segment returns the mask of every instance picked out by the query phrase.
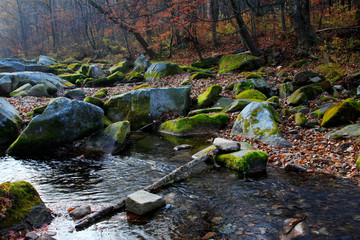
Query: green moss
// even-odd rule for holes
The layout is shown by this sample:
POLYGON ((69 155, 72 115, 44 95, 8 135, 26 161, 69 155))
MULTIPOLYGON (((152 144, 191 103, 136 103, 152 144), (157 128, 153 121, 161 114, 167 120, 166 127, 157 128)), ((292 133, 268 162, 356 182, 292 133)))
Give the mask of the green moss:
POLYGON ((204 72, 198 72, 192 75, 191 76, 191 80, 199 79, 214 78, 216 77, 213 74, 204 72))
POLYGON ((246 80, 247 79, 262 78, 261 74, 255 73, 250 73, 246 76, 246 80))
POLYGON ((348 98, 348 99, 334 105, 327 110, 324 115, 321 125, 323 127, 329 127, 344 124, 349 122, 350 121, 355 121, 360 115, 360 104, 352 98, 348 98))
POLYGON ((111 86, 116 82, 122 81, 124 78, 124 74, 121 72, 116 72, 108 77, 96 79, 91 78, 87 78, 85 81, 85 85, 88 86, 94 87, 111 86))
POLYGON ((281 110, 282 114, 286 116, 289 115, 290 115, 290 113, 289 109, 285 108, 284 108, 282 109, 281 110))
POLYGON ((305 66, 303 65, 308 65, 311 61, 306 59, 302 59, 304 60, 300 60, 292 63, 290 65, 291 68, 299 68, 305 66))
POLYGON ((356 165, 358 170, 360 170, 360 154, 358 158, 356 161, 356 165))
POLYGON ((203 113, 207 113, 220 112, 224 109, 220 107, 212 107, 214 108, 209 108, 203 109, 193 110, 188 113, 188 116, 192 116, 197 115, 203 113))
POLYGON ((220 61, 219 73, 225 73, 230 72, 235 70, 240 72, 245 71, 250 71, 255 70, 259 68, 263 65, 263 61, 259 58, 248 54, 237 55, 231 54, 230 55, 226 55, 221 58, 220 61))
POLYGON ((212 128, 221 129, 225 127, 228 123, 230 119, 229 116, 223 113, 216 114, 202 114, 196 115, 192 117, 181 118, 173 120, 168 121, 164 123, 160 126, 160 131, 168 133, 172 133, 176 135, 187 135, 198 134, 202 132, 210 130, 212 128))
POLYGON ((274 104, 274 106, 279 107, 280 105, 280 100, 278 96, 274 96, 270 98, 267 100, 268 102, 274 104))
POLYGON ((191 73, 196 72, 206 72, 210 70, 194 67, 186 65, 183 65, 179 67, 183 70, 183 71, 191 73))
POLYGON ((237 153, 223 154, 216 156, 216 160, 217 162, 226 166, 232 169, 243 173, 253 168, 261 166, 265 169, 267 164, 268 159, 268 155, 265 152, 261 151, 252 151, 246 150, 248 151, 243 151, 237 153))
POLYGON ((133 68, 133 64, 131 62, 127 61, 122 61, 124 62, 121 62, 116 65, 112 66, 109 70, 111 74, 112 74, 119 71, 119 72, 126 73, 132 66, 133 68))
MULTIPOLYGON (((7 208, 5 214, 6 218, 0 218, 0 226, 8 227, 20 222, 24 217, 24 216, 30 212, 31 208, 41 203, 41 200, 39 195, 35 189, 30 183, 23 181, 19 181, 17 182, 6 182, 0 185, 0 195, 1 199, 6 198, 11 200, 12 206, 7 208)), ((3 200, 1 200, 1 204, 3 204, 3 200)))
POLYGON ((76 82, 76 80, 80 79, 84 79, 87 77, 83 74, 77 73, 73 74, 65 74, 57 75, 67 81, 73 83, 71 84, 75 84, 76 82))
POLYGON ((109 119, 109 118, 104 115, 103 114, 102 120, 103 118, 104 126, 106 127, 114 123, 109 119))
POLYGON ((73 70, 71 71, 75 71, 81 67, 81 64, 79 63, 72 63, 68 65, 67 68, 73 70))
POLYGON ((123 144, 126 140, 128 137, 130 133, 130 122, 128 121, 120 121, 122 122, 117 122, 112 124, 105 129, 104 132, 104 133, 109 135, 115 138, 117 142, 118 143, 123 144))
POLYGON ((162 78, 167 76, 174 75, 178 74, 182 72, 182 70, 177 64, 160 62, 158 63, 152 64, 145 73, 144 76, 147 81, 151 81, 162 78), (165 69, 161 71, 157 71, 157 64, 166 64, 166 69, 165 69))
POLYGON ((329 96, 324 96, 320 98, 320 100, 326 102, 333 101, 337 101, 337 99, 333 97, 329 96))
POLYGON ((126 77, 128 80, 133 82, 134 81, 142 81, 144 80, 144 76, 143 73, 142 73, 135 71, 130 71, 132 72, 128 73, 126 77))
POLYGON ((105 98, 107 95, 108 90, 106 88, 102 88, 104 89, 101 89, 94 94, 93 97, 101 98, 105 98))
POLYGON ((254 99, 263 100, 263 101, 267 100, 267 98, 264 94, 257 90, 253 89, 248 89, 250 90, 246 90, 240 93, 236 96, 236 99, 254 99))
POLYGON ((217 65, 219 61, 217 57, 211 57, 213 58, 208 58, 198 62, 192 63, 191 67, 202 68, 208 68, 212 66, 217 65))
POLYGON ((210 87, 204 92, 204 93, 198 96, 197 104, 199 108, 203 108, 208 107, 215 103, 220 94, 222 90, 222 87, 218 85, 214 85, 210 87))
POLYGON ((123 80, 124 78, 124 73, 123 73, 119 71, 118 71, 116 72, 115 72, 107 77, 108 81, 114 81, 114 82, 123 80))
POLYGON ((147 89, 150 88, 152 88, 147 84, 141 84, 141 85, 134 87, 133 90, 144 89, 146 89, 147 87, 147 89))
POLYGON ((104 105, 101 99, 99 98, 94 97, 90 96, 89 96, 85 98, 84 101, 85 102, 95 105, 101 108, 103 108, 103 104, 104 105))
POLYGON ((307 104, 309 100, 311 100, 315 99, 317 95, 322 93, 323 91, 323 89, 321 87, 317 86, 312 86, 308 85, 298 89, 292 94, 288 97, 287 102, 290 105, 295 106, 303 104, 307 104))
POLYGON ((88 71, 90 70, 90 66, 87 64, 83 64, 77 72, 77 73, 82 74, 88 76, 88 71))
POLYGON ((316 70, 322 74, 325 78, 330 80, 332 82, 336 82, 336 81, 341 79, 344 76, 345 72, 343 69, 343 67, 337 64, 333 63, 328 63, 320 65, 319 65, 316 70))
POLYGON ((308 121, 305 116, 304 114, 300 113, 296 113, 295 116, 295 121, 296 125, 303 127, 307 122, 308 121))
POLYGON ((26 116, 32 118, 37 115, 42 114, 44 112, 48 105, 44 105, 39 107, 32 109, 34 110, 26 114, 26 116))

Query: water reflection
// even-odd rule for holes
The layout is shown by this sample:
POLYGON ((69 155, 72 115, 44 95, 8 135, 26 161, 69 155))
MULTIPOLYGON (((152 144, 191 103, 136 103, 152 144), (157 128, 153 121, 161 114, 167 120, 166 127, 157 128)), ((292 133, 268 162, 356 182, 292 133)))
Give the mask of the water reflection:
POLYGON ((20 180, 26 180, 35 185, 46 204, 60 215, 49 228, 57 233, 56 238, 60 239, 200 239, 207 234, 213 234, 213 239, 277 239, 285 219, 307 215, 311 233, 310 239, 360 239, 359 229, 360 225, 360 189, 349 181, 334 178, 324 175, 315 175, 307 174, 299 175, 286 173, 279 169, 269 167, 267 177, 256 181, 248 181, 239 178, 237 174, 224 168, 216 168, 204 164, 197 166, 185 180, 176 183, 158 193, 166 198, 168 204, 165 208, 145 218, 138 218, 129 213, 120 213, 83 231, 78 232, 74 231, 74 222, 67 216, 66 208, 82 204, 91 204, 96 209, 116 202, 120 197, 143 187, 189 160, 194 152, 207 145, 205 141, 162 137, 147 134, 133 135, 132 143, 124 153, 119 156, 106 155, 99 159, 68 159, 56 160, 22 159, 16 160, 10 157, 5 157, 0 160, 0 182, 20 180), (173 146, 184 143, 195 144, 195 149, 178 152, 172 150, 173 146))

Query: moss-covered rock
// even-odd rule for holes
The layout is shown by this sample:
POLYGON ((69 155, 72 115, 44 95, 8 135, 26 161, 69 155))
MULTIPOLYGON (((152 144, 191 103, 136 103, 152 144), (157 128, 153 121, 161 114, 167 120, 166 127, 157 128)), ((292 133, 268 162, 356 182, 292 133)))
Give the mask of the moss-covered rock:
POLYGON ((222 87, 218 85, 214 85, 210 87, 204 92, 204 93, 198 96, 197 103, 198 108, 205 108, 210 106, 214 104, 218 98, 222 90, 222 87))
POLYGON ((19 133, 22 123, 22 119, 19 114, 17 110, 9 103, 4 99, 0 97, 0 144, 2 144, 10 142, 16 139, 19 133))
POLYGON ((117 122, 112 124, 107 127, 101 132, 97 134, 90 139, 87 144, 87 150, 92 151, 103 152, 111 154, 118 154, 122 150, 123 150, 128 142, 130 135, 130 125, 129 121, 123 121, 117 122))
POLYGON ((81 66, 77 72, 79 74, 85 75, 85 76, 89 77, 88 73, 90 68, 90 65, 88 64, 85 64, 81 65, 81 66))
POLYGON ((291 82, 287 82, 282 84, 281 83, 279 90, 279 95, 281 98, 285 98, 291 95, 294 91, 294 87, 292 83, 291 82))
POLYGON ((85 102, 92 104, 101 108, 103 108, 103 104, 104 105, 102 100, 101 99, 96 97, 89 96, 85 98, 84 101, 85 102))
POLYGON ((9 231, 11 230, 16 232, 21 231, 25 232, 27 230, 31 231, 36 228, 41 228, 45 224, 49 224, 53 218, 49 209, 46 208, 35 188, 30 183, 23 181, 19 181, 15 182, 5 182, 0 185, 0 201, 2 208, 7 210, 1 213, 6 217, 0 219, 0 235, 7 236, 9 231))
POLYGON ((315 82, 311 80, 319 78, 321 82, 321 80, 325 80, 325 78, 318 73, 310 70, 304 70, 299 72, 294 75, 293 84, 294 86, 299 87, 314 83, 315 82))
POLYGON ((142 54, 135 60, 134 65, 134 70, 132 70, 138 72, 142 73, 145 73, 150 66, 151 66, 151 62, 145 57, 146 56, 142 54))
POLYGON ((360 136, 360 124, 358 123, 356 124, 351 124, 344 127, 338 130, 330 132, 330 133, 326 135, 336 139, 343 139, 352 138, 360 136))
POLYGON ((211 78, 215 78, 215 76, 213 74, 205 72, 196 72, 198 73, 193 73, 195 74, 191 75, 191 80, 202 79, 211 78))
POLYGON ((77 71, 81 66, 81 64, 79 63, 72 63, 68 65, 67 68, 68 69, 72 71, 77 71))
POLYGON ((145 73, 144 76, 147 82, 148 81, 153 81, 167 76, 174 75, 178 74, 182 72, 181 68, 176 64, 172 63, 158 62, 160 63, 155 63, 150 66, 145 73))
POLYGON ((198 72, 206 72, 210 73, 211 72, 207 69, 204 69, 190 66, 186 65, 181 65, 180 67, 183 71, 191 73, 198 72))
POLYGON ((36 85, 31 87, 31 88, 28 93, 29 96, 42 97, 50 97, 50 93, 49 95, 47 88, 45 84, 38 84, 36 85))
POLYGON ((34 108, 33 111, 30 112, 26 114, 27 117, 32 118, 43 113, 48 105, 47 104, 39 107, 34 108))
POLYGON ((210 57, 212 58, 208 58, 191 64, 192 67, 201 68, 209 68, 213 66, 218 65, 219 62, 219 58, 217 57, 210 57))
POLYGON ((133 63, 127 60, 124 61, 119 63, 113 66, 109 69, 110 73, 112 74, 116 72, 121 72, 125 74, 127 72, 135 65, 133 63))
POLYGON ((295 122, 297 126, 301 126, 302 127, 306 125, 304 124, 306 124, 308 120, 306 118, 304 114, 298 112, 298 113, 295 114, 295 122))
POLYGON ((126 75, 127 82, 142 82, 144 79, 145 81, 144 74, 139 72, 133 71, 132 71, 126 75))
POLYGON ((32 87, 33 86, 29 83, 27 83, 25 84, 11 92, 10 91, 10 95, 11 97, 16 96, 27 96, 29 91, 32 87))
POLYGON ((303 65, 308 65, 311 61, 307 59, 303 59, 298 61, 297 61, 290 64, 290 67, 293 68, 299 68, 305 66, 303 65))
POLYGON ((83 100, 86 96, 87 92, 85 90, 81 89, 72 89, 74 90, 69 90, 64 93, 64 97, 71 99, 83 100))
POLYGON ((267 100, 270 104, 270 105, 274 107, 275 109, 280 108, 280 100, 278 96, 274 96, 272 97, 267 100))
POLYGON ((77 83, 76 82, 76 80, 80 79, 84 79, 87 77, 83 74, 79 73, 74 73, 76 74, 61 74, 57 76, 60 77, 65 80, 72 83, 73 84, 77 83))
POLYGON ((277 123, 281 122, 279 116, 274 109, 269 103, 263 102, 252 102, 244 108, 238 116, 231 130, 231 134, 237 136, 245 136, 251 138, 255 138, 260 140, 268 144, 281 147, 288 147, 292 145, 289 142, 283 138, 281 133, 278 127, 277 123))
POLYGON ((101 89, 94 94, 93 97, 101 98, 105 98, 107 96, 108 90, 106 88, 102 88, 104 89, 101 89))
POLYGON ((216 114, 202 114, 196 115, 192 117, 181 118, 173 120, 168 121, 162 124, 159 129, 160 132, 180 136, 188 136, 202 134, 209 134, 224 128, 226 127, 231 117, 223 113, 218 113, 216 114))
POLYGON ((265 78, 261 77, 260 75, 254 74, 250 74, 247 76, 254 76, 254 77, 235 83, 233 90, 234 90, 235 94, 239 94, 241 92, 246 91, 244 90, 254 89, 259 91, 266 95, 269 95, 270 91, 270 87, 268 83, 265 78))
POLYGON ((144 89, 149 89, 152 87, 150 85, 146 84, 142 84, 140 85, 139 85, 133 88, 133 90, 144 89))
POLYGON ((309 101, 315 99, 317 95, 321 94, 323 91, 323 89, 321 87, 317 86, 313 86, 307 85, 309 86, 305 86, 298 89, 292 94, 288 97, 287 102, 289 105, 296 106, 303 104, 308 104, 309 101))
POLYGON ((344 68, 339 65, 334 63, 329 63, 331 62, 324 64, 318 66, 316 69, 318 71, 323 75, 324 75, 326 79, 330 80, 331 82, 335 82, 343 78, 345 74, 344 68))
POLYGON ((199 109, 190 111, 188 114, 189 117, 200 114, 205 113, 209 113, 220 112, 224 109, 220 107, 213 107, 211 108, 199 109))
POLYGON ((31 121, 17 139, 7 150, 8 154, 13 155, 23 155, 49 153, 54 148, 66 143, 71 143, 75 140, 88 136, 102 128, 103 124, 102 117, 104 113, 102 109, 91 104, 79 101, 73 101, 63 97, 51 100, 48 106, 42 114, 32 119, 31 121))
POLYGON ((259 69, 259 68, 265 64, 264 60, 261 59, 257 57, 248 54, 236 55, 232 54, 230 55, 226 55, 221 58, 219 64, 219 73, 225 73, 233 71, 241 72, 246 71, 251 71, 259 69))
POLYGON ((85 81, 85 85, 87 86, 96 87, 102 87, 113 86, 116 82, 120 82, 124 80, 124 74, 121 72, 115 72, 115 73, 107 77, 95 79, 91 78, 87 78, 85 81))
POLYGON ((348 122, 357 120, 360 116, 360 105, 356 100, 349 98, 332 106, 325 112, 321 125, 323 127, 329 127, 336 126, 348 123, 348 122))
POLYGON ((334 97, 330 96, 324 96, 320 98, 321 101, 326 102, 336 101, 338 100, 334 97))
POLYGON ((358 158, 356 161, 356 166, 359 171, 360 169, 360 154, 358 158))
POLYGON ((132 129, 138 129, 150 123, 154 120, 158 120, 163 114, 170 113, 182 116, 185 115, 186 110, 190 101, 190 88, 182 88, 140 89, 111 97, 104 105, 106 115, 111 121, 116 122, 126 120, 130 121, 132 129))
POLYGON ((324 105, 320 108, 316 110, 312 113, 314 113, 315 116, 316 114, 316 118, 321 119, 322 119, 325 113, 333 104, 326 104, 324 105))
POLYGON ((237 112, 243 110, 246 106, 252 102, 250 98, 249 100, 243 99, 238 99, 236 100, 223 111, 228 112, 237 112))
POLYGON ((240 93, 236 96, 236 99, 255 99, 265 101, 267 100, 267 98, 264 94, 257 90, 253 89, 248 89, 250 90, 246 90, 240 93))

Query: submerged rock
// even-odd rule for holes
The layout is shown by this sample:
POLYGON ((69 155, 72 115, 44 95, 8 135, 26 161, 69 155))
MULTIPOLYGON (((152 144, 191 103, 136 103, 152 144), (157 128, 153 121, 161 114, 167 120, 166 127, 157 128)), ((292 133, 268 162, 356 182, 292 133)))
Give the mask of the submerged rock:
POLYGON ((0 144, 10 142, 16 139, 19 133, 20 128, 22 124, 22 119, 19 114, 17 110, 9 103, 4 99, 0 97, 0 144))
POLYGON ((69 210, 69 215, 74 219, 78 219, 82 218, 87 215, 91 212, 91 208, 90 205, 86 205, 86 206, 77 207, 70 211, 69 210))
POLYGON ((42 152, 47 152, 56 147, 66 143, 71 143, 75 140, 88 136, 99 130, 103 127, 103 109, 88 103, 77 101, 73 101, 63 97, 51 100, 48 106, 42 114, 33 118, 29 124, 12 145, 7 150, 8 154, 13 155, 17 155, 38 154, 42 152))
POLYGON ((53 218, 49 209, 44 204, 35 188, 29 183, 24 181, 23 181, 19 181, 15 182, 6 182, 0 185, 0 199, 2 205, 5 204, 11 204, 11 206, 5 205, 6 211, 1 213, 6 217, 0 219, 0 236, 7 236, 9 231, 13 230, 12 231, 16 232, 20 231, 24 232, 27 230, 39 229, 45 224, 49 224, 53 218), (8 198, 7 202, 3 201, 8 198))

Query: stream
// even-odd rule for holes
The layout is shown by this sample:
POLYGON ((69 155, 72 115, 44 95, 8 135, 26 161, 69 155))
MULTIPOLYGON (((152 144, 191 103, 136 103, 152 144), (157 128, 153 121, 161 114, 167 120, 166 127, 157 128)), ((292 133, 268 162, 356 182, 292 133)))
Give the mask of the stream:
POLYGON ((208 233, 216 233, 211 239, 278 239, 285 219, 308 216, 306 221, 310 229, 310 236, 305 239, 360 239, 360 188, 348 180, 320 174, 301 174, 287 173, 277 167, 268 167, 268 176, 251 182, 241 178, 234 172, 222 167, 218 168, 204 163, 196 167, 182 180, 174 183, 158 193, 168 201, 166 207, 144 217, 134 216, 130 213, 122 212, 92 226, 82 231, 76 231, 74 221, 67 215, 67 208, 87 204, 91 205, 93 210, 116 203, 121 197, 145 187, 190 160, 192 154, 211 144, 205 139, 191 139, 170 137, 144 133, 132 135, 130 147, 119 156, 104 155, 101 159, 94 160, 81 158, 75 159, 15 159, 9 156, 0 158, 0 183, 7 181, 27 180, 35 186, 45 204, 58 215, 48 227, 48 231, 53 232, 57 240, 72 239, 82 240, 103 239, 200 239, 208 233), (185 143, 193 145, 191 150, 174 151, 172 147, 185 143))

